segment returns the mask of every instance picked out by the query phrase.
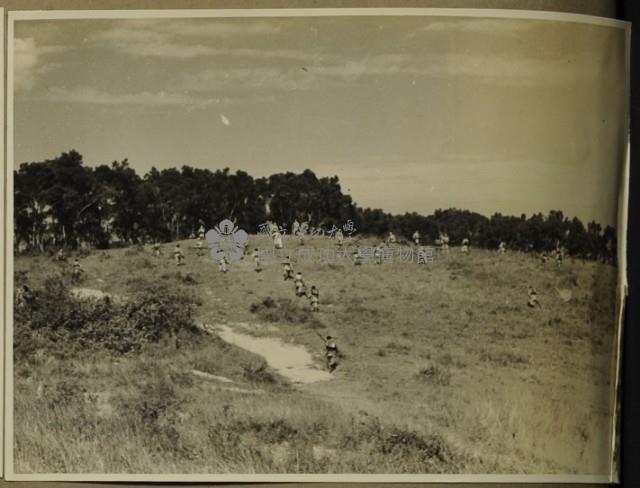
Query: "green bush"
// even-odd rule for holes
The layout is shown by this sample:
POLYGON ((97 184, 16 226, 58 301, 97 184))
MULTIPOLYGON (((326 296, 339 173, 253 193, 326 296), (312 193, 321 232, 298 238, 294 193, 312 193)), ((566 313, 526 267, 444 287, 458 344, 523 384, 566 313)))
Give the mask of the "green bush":
POLYGON ((270 371, 266 362, 264 361, 255 364, 246 364, 242 365, 243 372, 243 376, 249 381, 253 383, 276 384, 278 381, 271 371, 270 371))
POLYGON ((80 298, 70 294, 62 277, 47 278, 41 288, 34 289, 28 302, 15 306, 15 320, 14 353, 17 361, 31 362, 39 351, 44 350, 51 355, 62 356, 74 355, 86 350, 103 349, 117 353, 138 352, 145 343, 160 341, 164 337, 174 337, 180 334, 199 334, 193 321, 194 297, 169 288, 163 284, 146 283, 126 302, 116 302, 108 298, 80 298))

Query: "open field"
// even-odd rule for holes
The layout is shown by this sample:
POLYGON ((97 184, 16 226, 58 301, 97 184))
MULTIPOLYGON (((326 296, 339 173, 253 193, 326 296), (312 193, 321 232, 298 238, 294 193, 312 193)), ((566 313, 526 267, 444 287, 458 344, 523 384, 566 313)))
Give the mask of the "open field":
MULTIPOLYGON (((524 253, 499 254, 474 248, 468 256, 456 249, 426 265, 397 261, 355 267, 348 258, 325 264, 298 259, 298 245, 285 237, 285 248, 309 285, 320 287, 320 313, 312 314, 308 299, 295 297, 292 281, 283 281, 280 260, 263 261, 263 272, 254 272, 251 258, 232 262, 226 275, 208 255, 197 258, 191 241, 182 241, 187 263, 177 269, 170 255, 174 244, 166 244, 159 259, 143 247, 96 251, 81 259, 86 278, 76 286, 112 294, 114 300, 128 300, 147 283, 162 283, 195 296, 194 322, 209 325, 211 333, 182 334, 180 344, 168 338, 126 354, 79 347, 60 354, 53 342, 41 342, 15 363, 15 472, 172 473, 345 473, 553 473, 606 474, 608 470, 610 380, 614 330, 615 268, 599 263, 567 259, 560 269, 524 253), (305 347, 321 371, 325 347, 316 333, 334 335, 344 356, 331 380, 320 374, 315 381, 295 383, 284 369, 265 365, 262 357, 215 337, 216 326, 223 337, 280 339, 279 343, 305 347), (542 308, 527 307, 527 286, 536 287, 542 308)), ((31 286, 38 289, 47 277, 59 273, 58 264, 46 257, 15 257, 16 275, 24 271, 31 286)), ((331 240, 319 238, 307 241, 306 249, 333 247, 331 240)), ((251 236, 250 247, 268 245, 268 238, 251 236)))

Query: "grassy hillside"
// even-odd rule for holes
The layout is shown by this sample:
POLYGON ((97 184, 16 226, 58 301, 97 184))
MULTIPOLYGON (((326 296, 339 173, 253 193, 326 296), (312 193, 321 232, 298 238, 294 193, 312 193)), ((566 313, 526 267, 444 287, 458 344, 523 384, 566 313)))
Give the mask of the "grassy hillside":
MULTIPOLYGON (((263 261, 264 271, 255 273, 251 259, 230 263, 230 271, 223 275, 209 255, 196 258, 192 240, 181 244, 187 255, 185 266, 175 267, 167 244, 163 257, 155 258, 148 248, 96 251, 80 259, 86 276, 79 286, 112 294, 114 300, 131 301, 152 282, 195 298, 194 322, 226 325, 246 335, 276 337, 287 343, 306 346, 322 369, 324 348, 317 333, 334 335, 344 356, 332 380, 297 385, 264 364, 264 359, 203 332, 192 331, 144 344, 141 350, 122 353, 98 347, 69 347, 67 342, 33 341, 15 364, 15 455, 17 472, 240 473, 266 472, 363 473, 606 473, 609 430, 610 373, 613 347, 615 268, 598 263, 566 260, 561 269, 523 253, 499 254, 478 249, 464 256, 456 248, 425 266, 397 260, 379 265, 369 262, 355 268, 347 258, 324 263, 298 258, 298 244, 285 238, 285 246, 308 283, 320 287, 320 313, 312 314, 307 298, 296 298, 292 281, 283 281, 280 260, 263 261), (527 308, 527 286, 536 287, 542 308, 527 308)), ((59 271, 59 265, 44 257, 17 257, 15 271, 37 289, 59 271)), ((334 246, 328 238, 308 241, 304 249, 326 249, 334 246)), ((268 245, 265 237, 252 237, 251 247, 268 245)))

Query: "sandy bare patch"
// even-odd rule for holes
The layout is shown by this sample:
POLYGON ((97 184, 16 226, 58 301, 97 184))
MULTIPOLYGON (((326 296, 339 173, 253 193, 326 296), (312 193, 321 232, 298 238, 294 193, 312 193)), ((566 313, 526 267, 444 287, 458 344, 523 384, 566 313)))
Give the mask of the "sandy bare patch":
POLYGON ((277 338, 269 337, 258 337, 238 332, 228 325, 219 324, 214 327, 210 326, 204 327, 207 332, 214 333, 227 342, 259 355, 263 357, 271 368, 294 383, 299 383, 303 384, 329 380, 333 378, 331 374, 317 368, 314 364, 313 357, 305 347, 298 345, 288 344, 277 338))

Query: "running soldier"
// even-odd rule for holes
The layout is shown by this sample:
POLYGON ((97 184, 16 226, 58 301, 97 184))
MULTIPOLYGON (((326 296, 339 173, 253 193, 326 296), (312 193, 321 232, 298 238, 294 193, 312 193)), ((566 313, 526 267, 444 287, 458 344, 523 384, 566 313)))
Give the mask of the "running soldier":
POLYGON ((537 294, 536 290, 531 286, 529 286, 528 291, 528 295, 529 299, 527 303, 529 307, 533 308, 537 307, 542 308, 540 302, 538 301, 537 294))
POLYGON ((283 248, 282 235, 279 230, 278 231, 276 226, 276 232, 275 230, 273 238, 274 244, 274 248, 277 249, 281 249, 283 248))
POLYGON ((72 265, 72 278, 74 281, 78 281, 81 277, 83 271, 79 262, 78 258, 75 258, 72 265))
POLYGON ((219 269, 222 273, 226 274, 228 271, 228 262, 225 255, 224 257, 223 255, 222 259, 219 260, 219 269))
POLYGON ((449 253, 449 244, 450 240, 448 234, 444 233, 442 234, 441 235, 441 251, 444 255, 449 253))
POLYGON ((354 261, 354 265, 359 266, 362 264, 362 260, 363 260, 360 250, 359 246, 354 252, 353 255, 354 261))
POLYGON ((469 252, 470 242, 468 238, 464 238, 462 241, 462 243, 461 252, 466 254, 467 253, 469 252))
POLYGON ((333 337, 328 335, 325 339, 325 351, 326 357, 327 367, 330 373, 334 371, 338 365, 338 348, 336 343, 333 337))
POLYGON ((374 255, 375 263, 378 264, 382 264, 383 248, 383 243, 380 243, 379 245, 375 247, 374 251, 374 255))
POLYGON ((288 255, 283 262, 283 272, 284 280, 286 281, 290 279, 294 279, 294 274, 293 269, 291 265, 290 258, 288 255))
POLYGON ((305 245, 305 243, 304 239, 307 234, 308 233, 310 224, 309 221, 305 221, 300 224, 300 227, 298 235, 299 240, 298 243, 300 246, 305 245))
POLYGON ((16 302, 17 306, 22 307, 26 305, 32 301, 33 297, 30 287, 26 284, 24 284, 16 289, 16 302))
POLYGON ((196 243, 196 254, 199 258, 200 257, 204 255, 204 249, 203 240, 199 239, 198 240, 196 243))
POLYGON ((294 283, 295 288, 296 292, 296 296, 301 297, 306 295, 306 286, 301 272, 297 272, 295 276, 294 283))
POLYGON ((255 248, 252 254, 252 257, 254 261, 255 265, 255 271, 257 272, 261 272, 262 270, 260 261, 260 257, 258 248, 255 248))
POLYGON ((310 300, 311 308, 312 312, 318 312, 319 310, 319 292, 318 288, 314 285, 312 285, 310 292, 310 300))
POLYGON ((417 264, 428 264, 430 256, 429 255, 426 250, 424 246, 419 246, 417 252, 417 264))
POLYGON ((183 265, 184 255, 181 250, 180 248, 180 244, 176 244, 176 245, 173 252, 174 258, 177 266, 183 265))
POLYGON ((556 266, 559 267, 562 265, 563 259, 563 249, 559 242, 556 245, 555 254, 555 258, 556 266))

